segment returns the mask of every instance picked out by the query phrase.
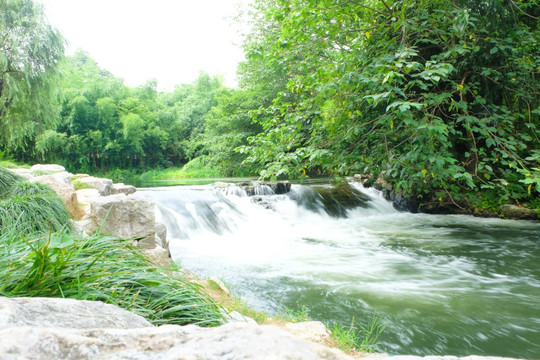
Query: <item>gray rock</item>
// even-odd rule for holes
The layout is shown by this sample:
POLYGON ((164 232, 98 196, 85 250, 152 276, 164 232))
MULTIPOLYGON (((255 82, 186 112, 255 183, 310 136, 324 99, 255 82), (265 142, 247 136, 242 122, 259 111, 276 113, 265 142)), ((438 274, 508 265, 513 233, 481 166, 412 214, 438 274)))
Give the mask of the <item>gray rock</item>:
POLYGON ((82 329, 103 328, 128 329, 152 326, 150 322, 142 317, 115 306, 96 301, 87 301, 57 298, 6 298, 0 297, 0 329, 26 326, 33 327, 52 327, 82 329))
POLYGON ((166 225, 162 223, 156 222, 155 227, 155 234, 156 238, 155 239, 157 245, 160 246, 165 249, 169 249, 169 243, 167 239, 167 229, 166 225))
POLYGON ((89 199, 89 205, 90 209, 87 215, 83 218, 81 223, 85 231, 89 234, 94 233, 100 229, 102 234, 108 234, 126 239, 143 239, 153 237, 155 232, 155 215, 154 204, 145 200, 128 196, 124 194, 116 194, 118 195, 103 196, 95 198, 89 199))
POLYGON ((276 327, 237 323, 231 323, 215 328, 202 328, 195 326, 182 326, 167 325, 156 328, 145 328, 121 330, 117 329, 88 329, 82 330, 58 328, 17 327, 0 330, 0 359, 18 359, 22 358, 41 359, 180 359, 200 360, 265 359, 314 360, 319 359, 346 360, 351 358, 339 350, 333 349, 297 338, 276 327))
POLYGON ((82 214, 82 216, 88 215, 89 214, 91 210, 90 203, 91 203, 93 199, 97 199, 100 195, 98 190, 91 188, 93 189, 85 189, 77 190, 76 192, 79 204, 79 207, 82 214))
POLYGON ((91 187, 99 191, 100 196, 108 196, 112 194, 113 185, 113 181, 109 179, 92 177, 85 174, 76 175, 78 181, 91 187))
MULTIPOLYGON (((260 326, 253 323, 230 323, 214 328, 203 328, 192 325, 187 326, 167 325, 155 328, 143 318, 116 307, 99 302, 83 301, 68 299, 24 298, 0 298, 0 359, 10 360, 21 359, 92 359, 96 360, 113 359, 129 359, 148 360, 155 359, 226 360, 241 359, 348 360, 353 359, 339 350, 335 349, 297 337, 282 329, 272 326, 260 326)), ((406 356, 395 356, 389 357, 380 354, 370 355, 362 358, 372 360, 501 360, 501 358, 472 356, 461 358, 450 356, 430 356, 426 357, 406 356)), ((319 324, 314 324, 317 329, 323 329, 319 324)))
POLYGON ((111 194, 118 194, 122 193, 128 195, 132 194, 136 192, 136 188, 134 186, 130 185, 126 185, 122 183, 117 183, 119 184, 114 184, 112 185, 111 194))
POLYGON ((157 265, 164 268, 171 268, 173 264, 173 261, 170 255, 170 251, 159 246, 152 249, 142 249, 143 253, 148 260, 157 265))

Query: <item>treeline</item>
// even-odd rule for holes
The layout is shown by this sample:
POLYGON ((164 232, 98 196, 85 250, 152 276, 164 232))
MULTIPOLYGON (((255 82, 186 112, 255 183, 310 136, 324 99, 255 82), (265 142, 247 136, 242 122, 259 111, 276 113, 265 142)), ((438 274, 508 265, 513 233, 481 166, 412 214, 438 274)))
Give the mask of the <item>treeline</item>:
POLYGON ((259 106, 243 91, 224 87, 220 78, 201 73, 195 83, 176 86, 173 92, 158 92, 156 80, 150 80, 143 86, 131 88, 124 85, 123 81, 102 68, 82 50, 71 56, 63 56, 64 43, 62 36, 47 23, 41 6, 30 0, 9 0, 1 3, 0 72, 0 157, 27 163, 38 162, 50 162, 62 164, 72 172, 104 173, 116 169, 128 169, 139 172, 157 168, 179 167, 196 158, 201 166, 212 166, 217 168, 223 176, 246 175, 257 170, 241 164, 244 157, 233 150, 246 142, 246 138, 259 132, 261 127, 251 122, 249 111, 259 106))
POLYGON ((536 0, 497 0, 483 3, 473 0, 373 0, 357 1, 335 0, 255 0, 250 33, 244 43, 247 60, 239 66, 240 89, 226 89, 218 79, 203 74, 192 84, 178 86, 173 92, 158 92, 155 80, 136 88, 129 88, 82 52, 64 58, 62 36, 48 26, 39 7, 28 0, 9 0, 2 2, 0 75, 0 157, 24 161, 58 162, 73 171, 102 172, 117 169, 147 169, 180 166, 194 160, 202 166, 216 166, 224 176, 258 174, 263 177, 299 178, 312 175, 348 175, 360 173, 382 176, 397 189, 416 198, 425 205, 459 207, 496 208, 505 203, 528 202, 537 208, 540 191, 539 24, 540 8, 536 0))
POLYGON ((106 171, 114 169, 133 169, 166 168, 185 164, 195 158, 204 158, 205 163, 216 164, 225 175, 235 175, 234 170, 240 170, 241 159, 237 159, 229 147, 243 144, 247 136, 255 134, 258 128, 251 124, 247 111, 238 114, 244 105, 236 90, 225 88, 218 77, 213 78, 203 72, 194 83, 178 86, 171 92, 157 92, 157 81, 149 81, 143 86, 132 88, 126 87, 120 80, 101 68, 85 53, 77 52, 74 56, 64 58, 60 64, 62 98, 59 122, 55 129, 49 129, 35 137, 34 153, 38 161, 63 163, 70 168, 85 172, 106 171))
POLYGON ((143 86, 132 88, 125 86, 122 81, 100 67, 85 52, 79 51, 74 56, 64 57, 57 66, 59 86, 57 118, 53 125, 25 135, 20 144, 13 143, 3 149, 4 155, 25 162, 58 163, 75 172, 105 172, 116 169, 135 169, 139 172, 149 169, 180 166, 197 157, 203 164, 214 164, 225 176, 242 175, 241 159, 231 149, 244 143, 247 137, 256 133, 258 126, 251 124, 248 109, 243 108, 249 103, 238 90, 225 88, 219 78, 202 73, 194 83, 178 86, 171 92, 158 92, 156 80, 149 81, 143 86))

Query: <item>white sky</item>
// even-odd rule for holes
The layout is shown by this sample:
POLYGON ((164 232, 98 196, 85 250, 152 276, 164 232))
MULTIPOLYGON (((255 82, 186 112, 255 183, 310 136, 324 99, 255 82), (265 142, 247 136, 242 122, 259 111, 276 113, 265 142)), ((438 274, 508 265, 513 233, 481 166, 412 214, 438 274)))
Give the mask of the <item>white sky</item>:
POLYGON ((200 70, 213 75, 224 75, 226 86, 235 86, 237 64, 244 59, 236 26, 232 20, 238 6, 247 4, 249 0, 41 0, 50 23, 59 30, 69 42, 67 54, 72 55, 76 49, 83 49, 103 68, 124 79, 127 86, 138 86, 153 78, 158 79, 158 90, 172 90, 174 85, 193 82, 199 75, 200 70))

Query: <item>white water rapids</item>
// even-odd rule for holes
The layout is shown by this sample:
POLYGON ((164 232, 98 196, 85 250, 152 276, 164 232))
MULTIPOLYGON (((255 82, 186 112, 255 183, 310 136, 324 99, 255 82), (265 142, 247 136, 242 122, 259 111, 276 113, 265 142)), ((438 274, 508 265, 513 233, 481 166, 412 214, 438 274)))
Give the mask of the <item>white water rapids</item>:
POLYGON ((293 185, 290 193, 285 195, 265 195, 268 189, 260 188, 262 195, 249 197, 238 187, 221 189, 211 185, 166 187, 143 189, 142 194, 157 203, 157 220, 167 225, 172 257, 202 277, 218 276, 253 307, 271 314, 286 308, 298 310, 305 306, 313 319, 348 324, 353 317, 367 325, 375 314, 388 324, 380 340, 380 350, 394 354, 487 355, 540 358, 540 223, 531 221, 513 221, 462 216, 414 214, 399 212, 376 191, 352 184, 354 192, 360 192, 369 199, 362 207, 329 209, 330 202, 324 202, 316 187, 293 185))

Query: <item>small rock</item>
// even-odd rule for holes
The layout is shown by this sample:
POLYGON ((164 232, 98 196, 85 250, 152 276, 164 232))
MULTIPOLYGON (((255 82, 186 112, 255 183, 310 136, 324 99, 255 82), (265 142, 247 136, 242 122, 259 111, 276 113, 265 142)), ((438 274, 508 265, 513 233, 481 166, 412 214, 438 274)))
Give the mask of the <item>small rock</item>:
POLYGON ((107 196, 111 195, 113 186, 113 181, 109 179, 92 177, 92 176, 84 176, 77 175, 77 180, 81 183, 85 184, 99 191, 101 196, 107 196))
POLYGON ((119 184, 114 184, 112 185, 111 194, 118 194, 122 193, 128 195, 132 194, 136 192, 136 188, 134 186, 130 185, 126 185, 122 183, 117 183, 119 184))
POLYGON ((153 263, 161 267, 169 269, 172 265, 172 260, 170 254, 168 250, 158 246, 152 249, 147 249, 141 250, 148 260, 149 260, 153 263))
POLYGON ((228 323, 246 323, 250 324, 257 325, 256 321, 253 319, 249 317, 245 316, 240 313, 236 311, 229 312, 223 311, 222 312, 223 316, 228 323))
POLYGON ((162 223, 156 222, 155 227, 155 240, 157 245, 165 249, 169 249, 169 243, 167 239, 167 229, 166 225, 162 223))

